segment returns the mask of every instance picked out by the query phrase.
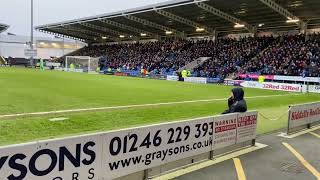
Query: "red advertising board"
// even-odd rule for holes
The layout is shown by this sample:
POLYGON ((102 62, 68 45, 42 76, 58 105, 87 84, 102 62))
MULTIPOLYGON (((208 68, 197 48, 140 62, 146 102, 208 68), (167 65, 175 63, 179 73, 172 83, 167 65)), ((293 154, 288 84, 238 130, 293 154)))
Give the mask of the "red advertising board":
POLYGON ((263 89, 278 90, 284 91, 297 92, 301 92, 302 90, 302 86, 299 84, 292 84, 276 83, 263 83, 263 89))
POLYGON ((307 88, 307 86, 306 85, 294 84, 281 83, 267 82, 260 83, 256 81, 244 81, 239 84, 243 87, 256 88, 262 89, 275 90, 283 91, 296 92, 306 92, 307 88))
POLYGON ((237 118, 238 114, 229 114, 231 115, 226 115, 214 117, 214 125, 215 129, 214 138, 214 149, 217 149, 225 147, 236 144, 237 126, 237 118))
POLYGON ((128 73, 117 72, 113 74, 116 76, 128 76, 128 73))
POLYGON ((258 112, 256 111, 251 111, 253 112, 242 113, 238 114, 237 125, 237 143, 245 142, 250 140, 255 139, 256 135, 257 121, 258 116, 258 112))

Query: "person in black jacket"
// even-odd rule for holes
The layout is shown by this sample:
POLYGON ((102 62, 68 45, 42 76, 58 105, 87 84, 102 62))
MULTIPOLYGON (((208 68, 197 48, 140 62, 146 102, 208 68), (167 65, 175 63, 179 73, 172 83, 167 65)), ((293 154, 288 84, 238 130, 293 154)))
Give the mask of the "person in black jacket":
POLYGON ((236 88, 232 89, 232 94, 230 98, 228 99, 228 103, 229 109, 225 110, 222 114, 234 113, 239 112, 246 112, 247 110, 247 105, 245 100, 244 99, 244 92, 242 88, 236 88))

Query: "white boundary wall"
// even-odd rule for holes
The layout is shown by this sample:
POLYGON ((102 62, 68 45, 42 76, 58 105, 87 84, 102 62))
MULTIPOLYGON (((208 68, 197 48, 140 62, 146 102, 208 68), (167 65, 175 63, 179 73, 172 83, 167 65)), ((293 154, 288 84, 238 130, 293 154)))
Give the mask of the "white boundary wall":
POLYGON ((185 77, 184 80, 184 82, 199 83, 203 84, 207 84, 207 78, 197 77, 185 77))
POLYGON ((287 135, 288 134, 290 134, 306 128, 311 128, 312 125, 315 125, 320 124, 320 102, 316 102, 314 103, 306 104, 291 106, 289 110, 287 135))
POLYGON ((167 74, 166 80, 171 81, 178 81, 179 79, 179 77, 178 76, 168 75, 167 74))
POLYGON ((308 88, 308 92, 316 93, 320 93, 320 85, 309 85, 308 88))
MULTIPOLYGON (((185 158, 210 157, 203 154, 211 154, 218 150, 236 145, 241 145, 245 142, 250 142, 249 145, 253 144, 256 137, 256 132, 258 112, 256 111, 238 114, 232 114, 214 117, 208 117, 176 122, 148 126, 103 133, 53 140, 36 142, 4 147, 0 147, 0 179, 8 179, 9 177, 17 179, 36 180, 72 180, 77 177, 79 179, 104 179, 108 180, 126 176, 125 178, 134 179, 144 179, 149 176, 147 171, 153 168, 155 173, 157 168, 165 166, 164 170, 160 170, 155 175, 186 165, 182 163, 185 158)), ((191 164, 190 160, 183 163, 191 164)))
POLYGON ((292 81, 307 82, 313 82, 320 83, 320 78, 318 77, 309 77, 293 76, 285 76, 275 75, 274 78, 274 80, 288 81, 292 81))

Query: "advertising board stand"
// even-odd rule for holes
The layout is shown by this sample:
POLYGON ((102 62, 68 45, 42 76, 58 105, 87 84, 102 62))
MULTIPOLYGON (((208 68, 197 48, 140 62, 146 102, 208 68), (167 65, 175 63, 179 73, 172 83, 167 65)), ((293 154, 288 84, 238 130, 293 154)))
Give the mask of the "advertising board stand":
POLYGON ((288 122, 287 133, 289 135, 305 129, 309 129, 315 126, 320 124, 320 102, 314 102, 316 103, 303 104, 299 105, 289 106, 288 122))
POLYGON ((80 136, 34 142, 18 145, 0 147, 0 179, 8 179, 8 177, 14 177, 22 180, 27 179, 38 180, 49 179, 47 180, 73 179, 78 176, 80 179, 101 180, 101 179, 108 180, 114 179, 121 180, 144 180, 162 175, 190 165, 215 158, 255 144, 258 111, 251 111, 251 112, 230 114, 218 116, 213 116, 159 124, 113 131, 80 136), (19 159, 19 164, 13 162, 19 159))

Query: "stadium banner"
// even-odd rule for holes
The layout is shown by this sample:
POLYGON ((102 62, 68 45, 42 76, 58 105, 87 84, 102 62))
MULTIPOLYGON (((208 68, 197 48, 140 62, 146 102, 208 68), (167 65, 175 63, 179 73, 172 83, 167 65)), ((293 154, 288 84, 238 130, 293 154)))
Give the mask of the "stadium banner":
MULTIPOLYGON (((237 75, 241 78, 245 78, 258 79, 260 75, 258 74, 239 74, 237 75)), ((262 75, 266 78, 264 79, 270 80, 274 80, 274 75, 262 75)))
POLYGON ((264 85, 263 87, 263 84, 256 81, 244 81, 240 83, 240 86, 245 87, 252 88, 256 88, 263 89, 264 85))
POLYGON ((179 77, 177 76, 167 75, 166 80, 171 81, 178 81, 179 79, 179 77))
POLYGON ((74 69, 68 68, 64 68, 65 71, 70 72, 82 73, 85 71, 82 69, 74 69))
POLYGON ((244 142, 249 141, 256 138, 257 121, 258 117, 258 112, 256 111, 253 111, 245 113, 240 113, 238 114, 237 123, 237 135, 236 142, 237 144, 240 143, 244 142))
POLYGON ((66 69, 62 67, 55 67, 54 70, 59 71, 64 71, 66 69))
POLYGON ((278 83, 265 82, 261 84, 263 84, 263 89, 278 90, 282 91, 297 92, 306 92, 307 88, 307 86, 305 85, 295 84, 279 83, 278 83))
POLYGON ((115 132, 107 133, 103 138, 103 167, 102 171, 104 172, 103 178, 107 179, 112 179, 165 164, 171 162, 208 152, 212 150, 214 128, 213 117, 209 117, 186 121, 142 127, 115 132))
POLYGON ((244 81, 240 84, 242 87, 257 88, 261 89, 276 90, 282 91, 297 92, 307 92, 307 87, 306 85, 294 84, 280 83, 268 82, 260 83, 256 81, 244 81))
POLYGON ((151 79, 165 80, 168 78, 164 75, 156 74, 151 74, 147 77, 151 79))
MULTIPOLYGON (((265 79, 269 80, 286 81, 291 81, 308 82, 320 82, 320 77, 308 77, 296 76, 292 76, 274 75, 262 75, 266 78, 265 79)), ((237 75, 241 78, 245 78, 258 79, 260 75, 258 74, 239 74, 237 75)))
POLYGON ((293 81, 308 82, 314 82, 319 83, 320 81, 320 77, 310 77, 294 76, 283 76, 275 75, 274 78, 274 80, 289 81, 293 81))
POLYGON ((214 117, 214 126, 215 130, 214 137, 214 144, 213 148, 216 149, 222 148, 236 144, 237 132, 237 119, 238 114, 231 114, 227 115, 223 115, 214 117))
POLYGON ((114 75, 114 72, 112 72, 104 71, 104 74, 107 75, 114 75))
POLYGON ((218 83, 222 80, 220 78, 207 78, 207 83, 218 83))
POLYGON ((224 85, 229 86, 241 86, 239 85, 245 81, 242 80, 237 80, 225 79, 224 81, 224 85))
POLYGON ((184 82, 199 83, 203 84, 207 84, 207 78, 195 77, 185 77, 184 80, 184 82))
POLYGON ((316 93, 320 93, 320 85, 309 85, 308 88, 308 92, 316 93))
POLYGON ((115 72, 114 75, 117 76, 129 76, 129 74, 127 73, 119 72, 115 72))
POLYGON ((101 164, 102 154, 100 153, 102 140, 100 135, 88 135, 79 137, 56 140, 43 141, 6 147, 0 149, 0 179, 15 179, 20 180, 24 179, 29 180, 62 180, 85 179, 99 179, 101 176, 101 164))
POLYGON ((50 62, 46 62, 45 65, 45 66, 50 67, 61 67, 61 63, 50 62))
POLYGON ((306 104, 291 106, 289 110, 288 127, 287 134, 288 134, 301 130, 301 129, 310 128, 313 123, 315 123, 315 124, 320 122, 320 102, 318 102, 314 103, 306 104))

